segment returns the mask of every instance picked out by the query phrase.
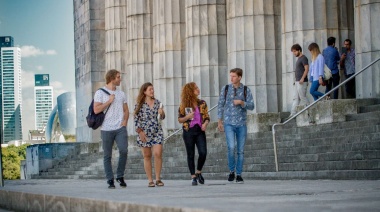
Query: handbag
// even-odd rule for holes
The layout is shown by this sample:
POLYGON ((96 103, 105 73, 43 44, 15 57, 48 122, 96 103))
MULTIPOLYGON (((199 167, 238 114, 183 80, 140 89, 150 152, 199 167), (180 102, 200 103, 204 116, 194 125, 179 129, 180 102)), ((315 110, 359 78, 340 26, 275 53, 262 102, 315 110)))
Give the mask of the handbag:
POLYGON ((324 68, 324 78, 323 76, 324 80, 329 80, 332 76, 332 75, 331 71, 327 65, 325 63, 324 68))

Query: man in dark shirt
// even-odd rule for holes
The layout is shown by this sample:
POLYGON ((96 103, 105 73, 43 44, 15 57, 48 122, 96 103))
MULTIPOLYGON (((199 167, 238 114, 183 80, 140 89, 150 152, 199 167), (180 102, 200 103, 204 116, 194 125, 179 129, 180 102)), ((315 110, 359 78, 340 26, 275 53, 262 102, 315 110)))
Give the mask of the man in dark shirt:
MULTIPOLYGON (((328 82, 326 86, 326 93, 330 91, 333 87, 334 88, 339 85, 340 78, 339 73, 338 64, 340 60, 340 56, 339 53, 335 47, 336 38, 334 37, 329 37, 327 40, 328 47, 327 47, 323 50, 322 54, 325 60, 325 63, 331 71, 332 75, 332 77, 328 82)), ((338 89, 334 91, 334 95, 333 97, 334 99, 338 99, 339 89, 338 89)))
POLYGON ((296 107, 299 105, 305 105, 309 104, 309 102, 306 96, 306 93, 308 84, 308 80, 307 75, 308 75, 309 67, 308 60, 306 56, 302 54, 302 49, 300 45, 298 44, 294 44, 291 48, 291 50, 294 56, 298 58, 296 63, 295 70, 295 83, 293 101, 290 117, 296 114, 296 107))

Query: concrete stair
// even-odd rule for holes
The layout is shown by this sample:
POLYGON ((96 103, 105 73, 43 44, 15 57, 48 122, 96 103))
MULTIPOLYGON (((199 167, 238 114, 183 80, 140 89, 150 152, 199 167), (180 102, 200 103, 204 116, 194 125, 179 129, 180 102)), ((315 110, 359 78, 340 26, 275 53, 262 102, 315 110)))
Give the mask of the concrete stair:
MULTIPOLYGON (((274 154, 272 133, 268 125, 268 131, 248 134, 245 150, 245 157, 243 177, 249 179, 380 179, 380 100, 370 102, 366 101, 359 102, 358 114, 346 115, 346 121, 334 123, 297 127, 296 122, 292 120, 288 125, 276 127, 276 140, 279 168, 279 172, 275 172, 274 154)), ((95 153, 77 154, 70 155, 64 160, 57 162, 53 168, 32 177, 32 178, 55 179, 65 178, 72 179, 104 179, 102 152, 99 151, 95 153)), ((227 164, 225 135, 216 131, 216 123, 211 123, 207 133, 208 153, 203 172, 206 179, 226 179, 228 170, 227 164)), ((190 179, 186 158, 186 152, 181 135, 177 135, 167 140, 164 146, 162 179, 190 179)), ((146 179, 143 164, 143 160, 139 148, 135 146, 135 139, 129 138, 129 152, 126 173, 126 179, 146 179)), ((119 154, 114 150, 113 159, 114 171, 119 154)), ((281 117, 286 117, 285 112, 281 117)))

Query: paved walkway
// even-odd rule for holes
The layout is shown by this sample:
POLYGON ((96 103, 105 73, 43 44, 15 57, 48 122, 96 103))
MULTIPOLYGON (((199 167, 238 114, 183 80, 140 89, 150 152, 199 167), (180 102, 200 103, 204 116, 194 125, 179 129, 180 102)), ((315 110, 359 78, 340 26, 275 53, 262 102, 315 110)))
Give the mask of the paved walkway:
MULTIPOLYGON (((123 189, 116 184, 116 189, 108 189, 104 180, 27 180, 5 181, 5 187, 0 188, 0 207, 6 201, 13 201, 18 197, 10 195, 13 199, 6 200, 4 193, 12 191, 37 194, 44 194, 46 199, 50 196, 55 196, 88 199, 99 203, 99 200, 128 203, 153 206, 174 208, 178 211, 299 211, 380 211, 380 181, 343 181, 321 180, 260 181, 248 180, 243 184, 229 183, 225 181, 206 180, 206 185, 191 186, 191 180, 164 180, 165 187, 147 188, 147 181, 141 180, 127 180, 128 187, 123 189)), ((22 203, 22 198, 16 200, 22 203)), ((80 209, 86 212, 86 207, 80 209)), ((73 212, 73 206, 69 207, 73 212)), ((162 209, 159 211, 167 211, 162 209)))

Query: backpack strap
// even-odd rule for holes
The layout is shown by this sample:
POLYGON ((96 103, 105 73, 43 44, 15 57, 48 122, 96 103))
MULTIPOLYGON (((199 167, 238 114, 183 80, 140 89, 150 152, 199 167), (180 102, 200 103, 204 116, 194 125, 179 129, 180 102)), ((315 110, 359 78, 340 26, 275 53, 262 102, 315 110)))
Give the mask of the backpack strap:
MULTIPOLYGON (((108 91, 102 88, 97 89, 100 90, 101 90, 105 93, 109 95, 111 95, 108 91)), ((107 108, 104 114, 106 114, 107 113, 109 108, 112 103, 107 107, 107 108)))
MULTIPOLYGON (((228 91, 228 87, 230 86, 226 85, 225 88, 224 97, 226 102, 226 96, 228 91)), ((247 86, 244 86, 244 96, 246 102, 247 90, 247 86)))
POLYGON ((228 90, 229 85, 226 85, 225 88, 224 97, 226 102, 226 97, 228 90))
POLYGON ((109 95, 111 95, 108 91, 102 88, 97 89, 100 90, 101 90, 105 93, 109 95))
POLYGON ((247 90, 247 86, 244 86, 244 94, 245 100, 246 102, 247 90))

